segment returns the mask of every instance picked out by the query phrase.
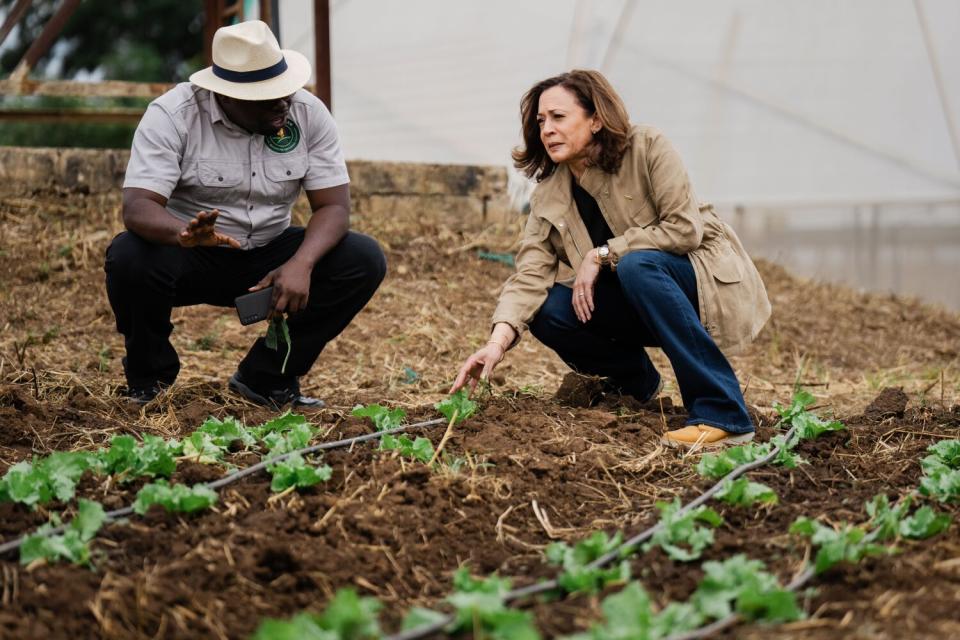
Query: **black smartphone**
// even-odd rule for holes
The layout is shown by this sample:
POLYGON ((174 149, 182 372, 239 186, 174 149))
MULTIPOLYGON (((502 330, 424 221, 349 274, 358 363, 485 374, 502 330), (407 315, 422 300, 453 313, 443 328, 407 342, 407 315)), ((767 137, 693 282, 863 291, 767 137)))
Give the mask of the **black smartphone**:
POLYGON ((264 289, 240 296, 235 299, 235 304, 240 321, 242 325, 249 325, 267 319, 271 308, 271 304, 273 296, 273 285, 264 289))

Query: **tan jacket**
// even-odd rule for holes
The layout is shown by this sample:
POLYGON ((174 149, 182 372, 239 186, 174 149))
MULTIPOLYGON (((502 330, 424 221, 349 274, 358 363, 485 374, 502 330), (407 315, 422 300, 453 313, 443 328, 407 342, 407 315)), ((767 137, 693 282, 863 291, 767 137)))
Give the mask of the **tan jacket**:
MULTIPOLYGON (((615 260, 635 250, 651 249, 689 256, 696 272, 700 319, 720 348, 729 354, 736 353, 756 337, 772 311, 760 276, 732 228, 719 218, 709 203, 698 203, 678 153, 660 131, 650 126, 633 126, 631 145, 616 176, 594 167, 586 169, 580 185, 593 196, 615 237, 607 243, 615 260)), ((556 283, 561 264, 576 270, 593 245, 571 195, 571 171, 561 164, 556 172, 537 186, 531 199, 531 210, 516 259, 517 271, 506 281, 491 322, 507 322, 521 335, 546 299, 549 289, 556 283)))

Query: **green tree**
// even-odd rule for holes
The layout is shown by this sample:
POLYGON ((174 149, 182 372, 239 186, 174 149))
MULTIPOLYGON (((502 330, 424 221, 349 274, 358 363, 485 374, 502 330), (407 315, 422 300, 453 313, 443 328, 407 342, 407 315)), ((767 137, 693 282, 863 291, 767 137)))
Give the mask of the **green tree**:
MULTIPOLYGON (((202 3, 197 0, 83 0, 61 32, 54 46, 37 64, 33 74, 46 75, 55 61, 59 67, 58 76, 71 79, 80 72, 101 73, 108 79, 136 81, 173 82, 185 80, 191 72, 202 67, 203 42, 202 35, 204 19, 202 3)), ((61 4, 60 0, 35 0, 19 23, 16 38, 5 43, 8 48, 0 57, 0 71, 9 74, 61 4)), ((16 0, 0 0, 5 15, 16 0)))

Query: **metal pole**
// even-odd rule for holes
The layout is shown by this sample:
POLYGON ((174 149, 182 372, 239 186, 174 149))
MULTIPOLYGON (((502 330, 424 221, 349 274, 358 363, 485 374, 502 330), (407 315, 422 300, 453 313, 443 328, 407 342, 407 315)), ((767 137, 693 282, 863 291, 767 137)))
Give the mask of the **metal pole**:
POLYGON ((636 7, 636 0, 625 0, 622 10, 609 43, 600 67, 600 70, 605 73, 609 73, 613 58, 620 45, 624 33, 631 20, 634 11, 636 7))
POLYGON ((920 0, 914 0, 917 18, 923 38, 938 94, 955 156, 960 168, 960 139, 951 111, 947 93, 944 84, 933 42, 927 26, 920 0))
POLYGON ((64 1, 37 38, 31 45, 17 66, 17 71, 24 77, 33 69, 39 59, 47 53, 69 19, 79 5, 81 0, 64 0, 64 1))
POLYGON ((315 64, 316 83, 315 88, 316 94, 332 112, 331 52, 330 47, 330 13, 329 0, 314 0, 315 64))
POLYGON ((32 3, 32 0, 18 0, 7 16, 0 30, 0 44, 2 44, 7 36, 16 24, 18 23, 32 3))
POLYGON ((204 0, 204 12, 205 18, 203 30, 204 53, 204 57, 206 65, 212 65, 212 42, 215 32, 219 26, 221 12, 218 0, 204 0))

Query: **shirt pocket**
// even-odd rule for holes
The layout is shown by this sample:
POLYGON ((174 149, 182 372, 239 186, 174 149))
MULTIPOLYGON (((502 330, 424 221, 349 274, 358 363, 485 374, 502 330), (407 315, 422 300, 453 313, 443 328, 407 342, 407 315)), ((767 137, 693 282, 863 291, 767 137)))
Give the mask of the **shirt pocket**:
POLYGON ((306 173, 308 164, 306 155, 298 155, 300 156, 272 158, 264 160, 264 173, 268 182, 267 186, 271 192, 267 197, 272 201, 279 200, 285 202, 294 200, 299 193, 301 183, 306 173))
POLYGON ((241 183, 244 177, 243 167, 237 164, 220 161, 200 160, 198 163, 198 181, 205 188, 215 189, 224 188, 235 187, 241 183))

